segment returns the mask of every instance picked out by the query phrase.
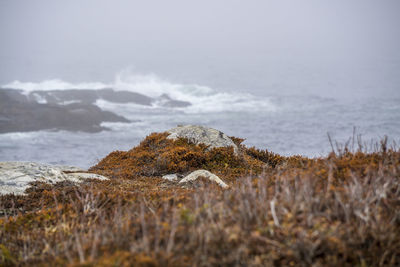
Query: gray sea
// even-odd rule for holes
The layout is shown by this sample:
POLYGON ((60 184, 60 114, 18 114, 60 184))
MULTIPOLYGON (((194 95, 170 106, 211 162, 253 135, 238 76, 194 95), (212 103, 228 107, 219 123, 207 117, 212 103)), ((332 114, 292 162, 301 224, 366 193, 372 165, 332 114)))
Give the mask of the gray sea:
POLYGON ((97 99, 96 103, 101 109, 111 111, 136 122, 128 123, 106 123, 102 125, 112 130, 96 133, 74 132, 51 130, 31 132, 19 132, 0 134, 0 161, 36 161, 46 163, 72 165, 87 168, 93 165, 112 151, 117 150, 129 150, 152 132, 163 132, 179 124, 200 124, 218 129, 230 136, 245 138, 244 144, 286 155, 301 155, 316 157, 327 155, 332 149, 328 134, 334 142, 345 144, 355 134, 362 137, 364 143, 371 146, 385 136, 389 136, 389 143, 400 143, 400 98, 386 96, 358 98, 354 97, 350 99, 318 96, 310 94, 257 94, 244 93, 239 90, 233 91, 226 91, 195 84, 179 84, 170 82, 153 75, 138 75, 125 79, 120 78, 111 83, 87 83, 75 84, 60 80, 50 80, 37 83, 13 82, 4 86, 8 88, 21 89, 27 92, 35 90, 97 89, 106 88, 136 92, 154 97, 164 94, 174 99, 192 103, 187 107, 166 107, 155 103, 149 107, 131 103, 119 104, 97 99))

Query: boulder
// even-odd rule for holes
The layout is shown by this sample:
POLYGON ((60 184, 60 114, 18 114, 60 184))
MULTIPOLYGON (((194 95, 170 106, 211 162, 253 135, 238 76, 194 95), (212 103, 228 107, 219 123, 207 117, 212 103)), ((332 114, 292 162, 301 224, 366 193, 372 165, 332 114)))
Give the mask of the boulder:
POLYGON ((238 153, 238 147, 227 135, 220 131, 215 129, 203 126, 193 125, 187 125, 183 126, 179 126, 175 128, 166 131, 171 134, 166 138, 175 140, 179 138, 185 138, 192 142, 196 144, 203 144, 207 145, 209 149, 221 147, 233 147, 235 155, 238 153))
POLYGON ((201 177, 206 179, 217 184, 223 188, 228 188, 228 185, 224 182, 216 175, 206 170, 196 170, 185 177, 181 180, 179 182, 180 184, 187 183, 192 183, 201 177))
POLYGON ((162 176, 163 179, 171 181, 177 181, 178 179, 178 175, 176 174, 169 174, 162 176))
POLYGON ((69 181, 78 183, 83 181, 86 179, 94 179, 107 180, 108 178, 97 174, 87 173, 83 170, 79 168, 70 166, 61 166, 31 162, 0 162, 0 195, 9 194, 14 194, 19 195, 23 194, 26 189, 30 187, 30 183, 34 182, 55 183, 65 181, 69 181))

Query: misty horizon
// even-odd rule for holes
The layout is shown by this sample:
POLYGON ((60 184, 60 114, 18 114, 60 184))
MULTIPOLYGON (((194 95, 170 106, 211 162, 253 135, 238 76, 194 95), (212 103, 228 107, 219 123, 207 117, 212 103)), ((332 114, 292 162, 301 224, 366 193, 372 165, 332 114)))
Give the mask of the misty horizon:
POLYGON ((247 92, 258 95, 279 94, 313 94, 332 97, 386 96, 399 98, 400 70, 400 19, 397 15, 400 10, 400 3, 396 1, 346 1, 324 2, 310 0, 293 3, 286 1, 228 1, 204 1, 196 3, 175 0, 166 2, 148 1, 144 3, 136 1, 21 1, 0 2, 0 32, 2 39, 0 54, 0 84, 4 85, 17 80, 23 82, 41 82, 46 80, 59 79, 72 83, 85 82, 99 82, 110 83, 121 70, 131 69, 132 74, 154 74, 162 79, 181 84, 197 84, 211 87, 217 90, 247 92))

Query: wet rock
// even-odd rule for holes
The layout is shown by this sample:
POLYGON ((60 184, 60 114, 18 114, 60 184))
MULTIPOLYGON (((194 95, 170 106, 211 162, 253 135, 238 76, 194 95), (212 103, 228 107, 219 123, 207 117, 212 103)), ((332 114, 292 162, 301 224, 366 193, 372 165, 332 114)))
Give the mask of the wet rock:
POLYGON ((134 103, 136 104, 149 106, 152 104, 153 100, 152 98, 139 93, 126 91, 117 91, 110 89, 103 89, 98 91, 98 96, 102 99, 115 103, 134 103))
POLYGON ((61 105, 72 102, 78 103, 91 104, 95 104, 96 101, 100 99, 115 103, 133 103, 141 105, 145 105, 150 106, 154 99, 138 93, 126 91, 116 91, 110 88, 103 89, 96 90, 88 89, 77 89, 59 90, 37 91, 29 92, 28 99, 33 102, 40 102, 50 104, 54 104, 61 105))
POLYGON ((9 194, 14 194, 18 195, 23 194, 26 189, 30 187, 30 183, 35 182, 41 182, 53 184, 58 182, 67 181, 78 183, 83 181, 86 179, 94 179, 107 180, 108 178, 100 175, 89 173, 85 173, 85 171, 79 168, 71 166, 62 166, 43 164, 32 162, 0 162, 0 195, 9 194))
POLYGON ((84 103, 72 103, 67 105, 47 104, 42 104, 28 100, 26 97, 16 90, 6 90, 0 89, 0 133, 15 132, 22 132, 55 129, 73 131, 96 132, 108 129, 100 125, 103 122, 131 122, 125 118, 108 111, 104 111, 95 105, 84 103))
POLYGON ((238 152, 238 148, 236 144, 225 134, 218 130, 211 128, 203 126, 193 125, 187 125, 183 126, 179 126, 175 128, 166 131, 171 134, 166 138, 171 139, 186 138, 190 141, 196 144, 204 144, 210 147, 209 149, 221 147, 233 147, 235 154, 239 153, 238 152))
POLYGON ((179 107, 177 108, 183 107, 187 107, 191 105, 191 103, 186 101, 175 100, 171 98, 167 95, 166 94, 162 94, 160 97, 156 98, 155 103, 156 105, 166 107, 174 108, 179 107))
POLYGON ((206 170, 198 170, 191 173, 185 177, 180 181, 179 180, 179 184, 189 183, 193 183, 200 178, 203 178, 208 180, 217 184, 223 188, 228 188, 228 185, 224 182, 216 175, 206 170))

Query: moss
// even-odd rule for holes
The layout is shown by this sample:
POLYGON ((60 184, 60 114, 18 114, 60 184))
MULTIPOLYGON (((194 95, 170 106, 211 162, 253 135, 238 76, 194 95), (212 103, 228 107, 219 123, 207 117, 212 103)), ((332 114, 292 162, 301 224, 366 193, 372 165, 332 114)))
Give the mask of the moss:
POLYGON ((248 155, 265 163, 269 165, 267 166, 275 167, 278 165, 283 163, 285 159, 285 158, 279 155, 272 152, 267 151, 269 150, 263 150, 257 149, 254 147, 252 147, 248 149, 247 148, 246 152, 248 155))
MULTIPOLYGON (((187 140, 182 138, 175 141, 166 138, 167 133, 154 133, 147 137, 136 147, 126 152, 118 151, 111 153, 89 171, 115 178, 135 179, 138 176, 156 177, 171 173, 179 173, 184 174, 197 169, 206 169, 224 177, 229 180, 251 173, 260 173, 263 169, 266 163, 249 153, 246 148, 242 146, 239 155, 235 155, 233 148, 215 148, 209 151, 205 145, 196 145, 187 140)), ((243 140, 238 138, 234 141, 239 144, 243 140)))
POLYGON ((88 181, 79 185, 64 182, 53 185, 35 183, 25 196, 0 196, 0 208, 2 212, 0 219, 0 265, 83 266, 229 266, 239 265, 256 266, 288 266, 295 265, 312 266, 398 266, 400 262, 400 222, 399 217, 400 151, 385 149, 371 153, 347 152, 314 159, 299 156, 285 157, 270 152, 240 145, 243 140, 238 138, 233 139, 239 147, 239 154, 235 155, 232 148, 219 148, 208 151, 207 147, 195 145, 184 139, 174 141, 166 139, 166 134, 152 134, 136 147, 126 152, 114 151, 90 170, 111 177, 108 181, 88 181), (209 169, 232 185, 227 191, 208 184, 195 188, 185 188, 161 178, 163 174, 178 172, 183 174, 198 168, 209 169))

